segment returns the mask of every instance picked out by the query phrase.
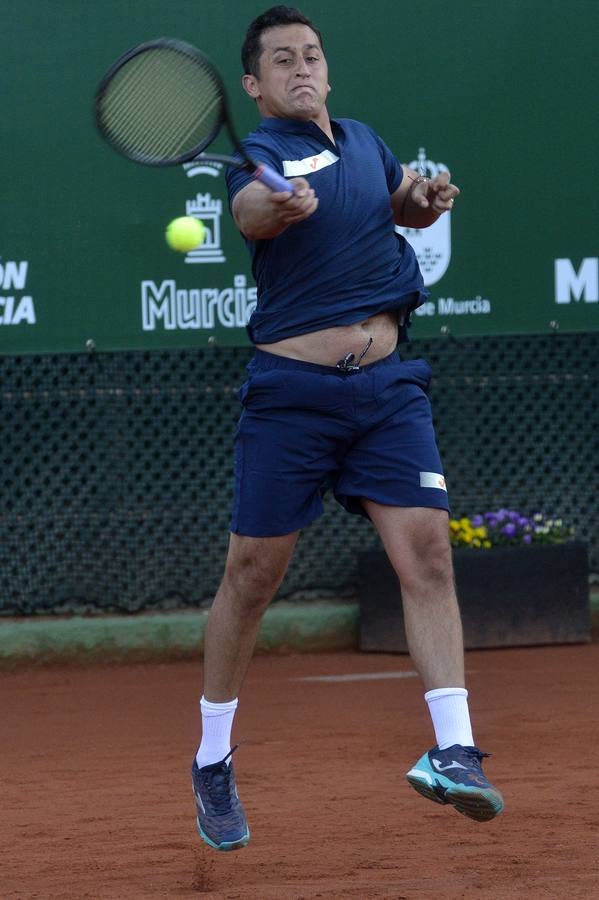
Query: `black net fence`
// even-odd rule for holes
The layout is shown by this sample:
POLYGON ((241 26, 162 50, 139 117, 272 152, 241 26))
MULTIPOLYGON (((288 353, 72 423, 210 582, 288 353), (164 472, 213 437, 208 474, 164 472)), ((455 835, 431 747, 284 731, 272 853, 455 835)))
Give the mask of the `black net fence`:
MULTIPOLYGON (((2 440, 0 444, 0 615, 159 610, 209 604, 221 578, 228 538, 229 508, 232 495, 232 441, 239 410, 235 395, 251 353, 250 348, 209 348, 200 350, 8 357, 0 358, 2 440)), ((421 340, 403 348, 404 357, 426 357, 434 369, 431 393, 438 439, 444 461, 453 515, 468 515, 502 507, 561 518, 589 543, 591 572, 599 572, 598 419, 599 335, 555 335, 551 336, 421 340)), ((369 522, 347 514, 328 496, 324 516, 304 532, 278 598, 350 597, 355 589, 358 553, 379 543, 369 522)))

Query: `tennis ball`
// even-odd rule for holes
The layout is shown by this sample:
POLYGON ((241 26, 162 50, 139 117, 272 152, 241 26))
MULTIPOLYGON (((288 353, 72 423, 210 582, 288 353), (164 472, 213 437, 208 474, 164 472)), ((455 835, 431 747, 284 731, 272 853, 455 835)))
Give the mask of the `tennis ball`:
POLYGON ((202 221, 192 216, 184 216, 172 220, 168 225, 165 232, 166 243, 173 249, 180 252, 187 252, 197 247, 203 243, 205 236, 206 229, 202 221))

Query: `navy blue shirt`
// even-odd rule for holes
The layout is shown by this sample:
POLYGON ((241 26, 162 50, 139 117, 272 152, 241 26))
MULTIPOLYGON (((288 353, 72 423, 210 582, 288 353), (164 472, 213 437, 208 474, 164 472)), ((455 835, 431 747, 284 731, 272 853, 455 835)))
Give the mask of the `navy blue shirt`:
MULTIPOLYGON (((423 281, 413 249, 394 229, 390 198, 404 176, 399 162, 375 132, 363 123, 347 119, 331 120, 335 143, 314 123, 267 117, 242 143, 250 158, 267 164, 286 177, 301 176, 308 180, 320 202, 315 214, 291 226, 273 239, 246 242, 252 258, 252 270, 257 286, 258 303, 247 327, 252 343, 271 343, 292 336, 362 321, 378 313, 403 307, 415 308, 426 298, 423 281)), ((246 171, 229 167, 226 174, 230 204, 237 192, 253 179, 246 171)))

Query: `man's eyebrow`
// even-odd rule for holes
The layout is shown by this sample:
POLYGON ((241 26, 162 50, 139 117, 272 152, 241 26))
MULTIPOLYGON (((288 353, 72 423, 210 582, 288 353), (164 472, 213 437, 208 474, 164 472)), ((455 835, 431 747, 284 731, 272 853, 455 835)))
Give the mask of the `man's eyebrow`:
MULTIPOLYGON (((271 52, 275 53, 280 51, 293 52, 293 48, 289 46, 281 46, 273 48, 271 52)), ((302 46, 302 50, 311 49, 316 49, 320 50, 320 46, 316 43, 309 43, 302 46)))

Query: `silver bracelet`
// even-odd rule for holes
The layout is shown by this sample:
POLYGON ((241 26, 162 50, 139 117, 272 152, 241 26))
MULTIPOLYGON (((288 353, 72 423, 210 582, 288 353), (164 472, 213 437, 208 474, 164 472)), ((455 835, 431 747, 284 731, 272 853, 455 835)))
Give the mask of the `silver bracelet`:
POLYGON ((409 188, 407 196, 410 197, 414 190, 417 185, 425 182, 428 183, 429 179, 424 176, 419 176, 413 180, 412 178, 412 183, 409 188))

